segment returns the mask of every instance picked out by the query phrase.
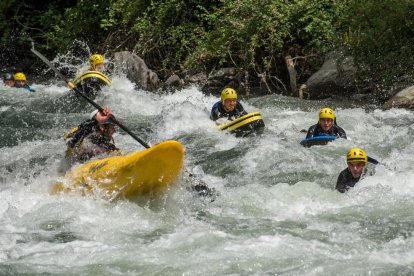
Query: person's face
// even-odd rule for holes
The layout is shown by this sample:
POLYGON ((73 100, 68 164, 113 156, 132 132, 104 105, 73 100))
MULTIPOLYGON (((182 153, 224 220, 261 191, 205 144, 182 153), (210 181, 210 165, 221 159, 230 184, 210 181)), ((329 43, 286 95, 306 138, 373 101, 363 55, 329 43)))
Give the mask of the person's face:
POLYGON ((23 87, 26 83, 26 81, 22 80, 16 80, 14 84, 15 87, 23 87))
POLYGON ((231 99, 225 99, 223 105, 223 106, 225 110, 225 111, 229 112, 233 111, 237 103, 237 99, 235 98, 231 99))
POLYGON ((320 126, 324 132, 328 132, 332 130, 333 124, 333 120, 328 118, 321 118, 319 121, 320 126))
POLYGON ((95 66, 95 71, 101 72, 102 73, 103 72, 105 68, 104 67, 104 63, 100 63, 95 66))
POLYGON ((5 80, 4 83, 6 86, 13 87, 15 83, 14 80, 5 80))
POLYGON ((354 179, 355 178, 359 178, 363 172, 364 169, 366 164, 363 162, 350 162, 352 163, 348 163, 348 168, 351 173, 354 179))

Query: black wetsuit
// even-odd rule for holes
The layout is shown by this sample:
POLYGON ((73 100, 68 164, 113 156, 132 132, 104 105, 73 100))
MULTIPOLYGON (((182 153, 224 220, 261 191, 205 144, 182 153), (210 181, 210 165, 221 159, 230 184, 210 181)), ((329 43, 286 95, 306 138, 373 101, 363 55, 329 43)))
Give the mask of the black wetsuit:
POLYGON ((211 111, 210 118, 211 120, 215 121, 219 119, 220 118, 226 118, 230 121, 231 121, 242 116, 247 114, 242 105, 238 102, 237 103, 233 111, 227 113, 224 109, 223 104, 219 101, 214 104, 211 111))
POLYGON ((69 161, 74 162, 74 161, 83 162, 97 155, 101 154, 105 154, 115 151, 119 150, 112 142, 112 140, 106 137, 99 132, 98 127, 98 123, 95 118, 86 121, 79 125, 76 130, 66 135, 65 139, 67 144, 67 148, 66 157, 69 161))
POLYGON ((360 180, 361 177, 355 178, 352 175, 348 168, 346 168, 339 174, 336 185, 335 189, 342 193, 346 192, 349 188, 354 187, 356 183, 360 180))
POLYGON ((346 133, 345 132, 342 128, 335 124, 333 126, 330 132, 326 133, 324 132, 318 123, 314 125, 309 128, 307 133, 306 138, 310 138, 316 136, 335 136, 338 138, 342 138, 347 139, 346 133))

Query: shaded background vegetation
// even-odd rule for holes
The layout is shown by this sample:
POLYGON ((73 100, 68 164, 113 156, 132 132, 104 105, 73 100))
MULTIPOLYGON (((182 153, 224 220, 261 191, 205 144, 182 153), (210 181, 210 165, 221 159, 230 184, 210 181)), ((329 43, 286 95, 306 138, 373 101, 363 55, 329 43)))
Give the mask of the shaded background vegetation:
POLYGON ((203 72, 208 73, 215 69, 226 67, 236 68, 244 79, 248 78, 252 82, 268 82, 279 92, 283 92, 283 86, 288 82, 284 62, 286 56, 294 57, 299 83, 303 83, 322 64, 325 54, 334 49, 343 49, 354 58, 361 91, 367 91, 379 95, 395 86, 409 84, 413 76, 414 55, 413 33, 414 29, 414 0, 359 1, 355 0, 197 0, 190 1, 180 0, 149 1, 105 0, 88 1, 60 0, 51 1, 3 0, 0 4, 0 27, 1 33, 0 58, 4 69, 12 68, 36 74, 39 61, 31 54, 29 40, 33 39, 39 49, 49 57, 69 51, 75 51, 73 41, 84 41, 92 51, 108 54, 122 50, 130 50, 142 57, 151 69, 155 70, 162 79, 174 73, 182 76, 203 72))

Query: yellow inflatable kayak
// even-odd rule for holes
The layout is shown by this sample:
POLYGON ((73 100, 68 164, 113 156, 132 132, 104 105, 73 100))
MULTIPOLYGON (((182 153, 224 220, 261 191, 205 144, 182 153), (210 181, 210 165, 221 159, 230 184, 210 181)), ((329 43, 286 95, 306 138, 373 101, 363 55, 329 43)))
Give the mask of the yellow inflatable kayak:
POLYGON ((78 192, 83 195, 92 194, 102 195, 104 198, 113 199, 158 192, 173 184, 177 180, 182 168, 184 160, 184 148, 182 144, 176 141, 166 141, 141 151, 132 153, 127 155, 110 157, 91 161, 74 168, 67 173, 63 179, 52 186, 51 194, 74 192, 78 192))

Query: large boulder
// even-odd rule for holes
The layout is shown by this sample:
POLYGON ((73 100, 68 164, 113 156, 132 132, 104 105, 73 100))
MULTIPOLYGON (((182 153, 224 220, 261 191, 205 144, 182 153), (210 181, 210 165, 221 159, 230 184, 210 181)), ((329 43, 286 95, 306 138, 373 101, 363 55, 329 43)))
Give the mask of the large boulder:
POLYGON ((136 84, 137 86, 146 90, 150 90, 155 89, 159 87, 159 79, 156 73, 149 69, 142 58, 141 58, 135 54, 128 51, 123 51, 114 53, 114 59, 113 59, 116 72, 120 72, 126 74, 127 78, 136 84))
POLYGON ((239 78, 239 73, 235 68, 229 67, 231 68, 222 68, 216 71, 211 72, 210 74, 200 73, 187 77, 186 80, 188 83, 192 83, 196 84, 200 87, 203 92, 213 94, 219 94, 223 88, 228 87, 234 87, 237 91, 240 87, 239 81, 240 77, 239 78))
POLYGON ((321 99, 328 98, 332 96, 337 96, 351 98, 357 91, 354 75, 354 62, 352 57, 345 57, 339 52, 332 52, 327 55, 326 60, 320 69, 307 80, 306 85, 307 89, 306 90, 310 99, 321 99))
POLYGON ((403 108, 414 109, 414 86, 410 86, 399 92, 387 101, 383 106, 385 108, 390 108, 394 107, 403 108))
POLYGON ((184 83, 184 82, 178 75, 172 74, 164 83, 164 87, 168 89, 178 89, 183 87, 184 83))

